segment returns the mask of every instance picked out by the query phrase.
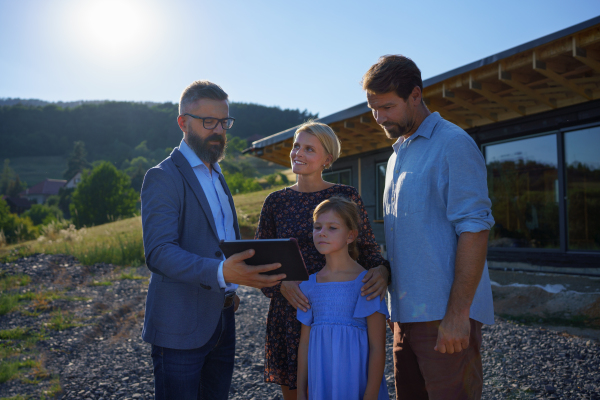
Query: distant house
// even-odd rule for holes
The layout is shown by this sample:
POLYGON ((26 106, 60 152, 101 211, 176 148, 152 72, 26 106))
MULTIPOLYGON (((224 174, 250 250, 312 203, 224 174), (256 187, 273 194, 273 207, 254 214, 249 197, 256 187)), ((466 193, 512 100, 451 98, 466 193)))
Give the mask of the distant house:
POLYGON ((14 214, 21 214, 31 208, 31 202, 27 198, 21 197, 17 197, 1 196, 7 203, 10 209, 10 212, 14 214))
POLYGON ((69 180, 67 182, 65 186, 65 188, 70 189, 72 189, 76 187, 80 182, 82 178, 82 174, 81 171, 79 172, 69 180))
POLYGON ((27 198, 30 202, 39 204, 43 204, 49 196, 58 195, 59 189, 65 186, 67 182, 66 180, 50 179, 45 179, 45 180, 22 192, 18 195, 21 197, 27 198))

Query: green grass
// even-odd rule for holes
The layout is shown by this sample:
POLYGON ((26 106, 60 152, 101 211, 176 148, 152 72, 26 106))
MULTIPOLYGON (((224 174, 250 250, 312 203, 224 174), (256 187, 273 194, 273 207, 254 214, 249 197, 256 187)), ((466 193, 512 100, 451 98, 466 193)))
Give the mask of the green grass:
POLYGON ((22 370, 27 369, 33 368, 38 366, 39 362, 32 360, 26 360, 22 361, 16 360, 4 360, 0 362, 0 383, 3 383, 15 378, 20 374, 22 370))
POLYGON ((19 308, 21 301, 28 300, 33 300, 37 294, 30 292, 25 293, 14 293, 0 294, 0 316, 7 314, 19 308))
POLYGON ((140 280, 145 279, 145 277, 138 275, 130 271, 126 272, 122 272, 117 278, 119 280, 140 280))
POLYGON ((24 301, 31 301, 31 305, 34 310, 33 312, 27 311, 22 311, 23 314, 30 316, 38 316, 40 312, 46 311, 51 308, 51 303, 56 300, 79 301, 86 301, 90 298, 78 296, 65 296, 63 291, 45 291, 41 289, 35 292, 31 291, 24 293, 0 293, 0 315, 4 315, 19 309, 24 301))
POLYGON ((47 328, 58 331, 62 331, 73 327, 82 326, 82 324, 76 323, 76 318, 72 313, 68 312, 64 312, 60 310, 60 309, 52 313, 52 317, 49 323, 46 324, 47 328))
POLYGON ((144 257, 141 224, 141 218, 139 216, 94 227, 77 230, 72 230, 63 234, 61 239, 50 241, 31 241, 9 246, 0 250, 0 261, 8 262, 37 253, 54 254, 69 254, 75 256, 83 265, 92 265, 98 263, 109 263, 124 266, 135 266, 144 265, 145 261, 144 257))
POLYGON ((13 275, 9 276, 2 273, 0 276, 0 292, 1 292, 17 288, 21 286, 26 286, 31 282, 31 278, 27 275, 13 275))
POLYGON ((25 328, 18 327, 13 329, 7 330, 0 330, 0 340, 21 340, 26 338, 30 336, 28 332, 29 332, 29 330, 25 328))
POLYGON ((60 380, 58 376, 52 379, 50 388, 43 394, 42 393, 41 400, 46 399, 46 396, 43 395, 47 395, 49 399, 50 398, 54 398, 59 394, 62 392, 62 388, 60 384, 60 380))
POLYGON ((110 281, 94 281, 90 283, 89 282, 89 286, 108 286, 112 285, 112 282, 110 281))
POLYGON ((235 195, 233 198, 238 218, 242 238, 247 239, 253 239, 255 234, 264 201, 269 194, 285 187, 285 186, 275 187, 251 193, 235 195))

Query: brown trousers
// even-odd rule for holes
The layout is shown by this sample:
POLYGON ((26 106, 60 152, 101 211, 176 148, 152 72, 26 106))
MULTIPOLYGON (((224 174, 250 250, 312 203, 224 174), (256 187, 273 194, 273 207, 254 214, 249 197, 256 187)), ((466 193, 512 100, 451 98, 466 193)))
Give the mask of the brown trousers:
POLYGON ((396 393, 398 400, 477 400, 481 399, 483 384, 482 364, 480 350, 482 339, 480 322, 470 319, 471 327, 468 349, 452 354, 442 354, 434 350, 436 343, 440 321, 436 321, 417 323, 394 323, 394 343, 393 347, 396 393))

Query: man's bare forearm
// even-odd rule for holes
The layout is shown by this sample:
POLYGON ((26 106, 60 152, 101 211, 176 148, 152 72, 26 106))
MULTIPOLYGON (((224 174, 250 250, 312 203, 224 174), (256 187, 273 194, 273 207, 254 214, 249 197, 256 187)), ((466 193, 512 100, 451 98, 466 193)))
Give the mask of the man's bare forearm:
POLYGON ((489 230, 478 232, 463 232, 458 239, 457 250, 455 264, 455 274, 447 309, 447 314, 450 313, 457 315, 469 315, 469 311, 483 272, 487 253, 487 246, 489 230))

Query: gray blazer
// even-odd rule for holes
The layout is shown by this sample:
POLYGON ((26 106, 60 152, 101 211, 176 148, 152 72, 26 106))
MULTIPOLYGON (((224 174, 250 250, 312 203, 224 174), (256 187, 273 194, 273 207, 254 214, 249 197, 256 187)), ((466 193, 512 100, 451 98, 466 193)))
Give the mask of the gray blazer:
MULTIPOLYGON (((198 180, 190 165, 178 148, 175 148, 168 158, 146 172, 141 192, 143 235, 144 248, 147 266, 152 271, 147 297, 142 337, 145 341, 159 346, 176 349, 192 349, 201 347, 209 340, 217 326, 224 302, 224 289, 220 288, 217 278, 217 268, 223 257, 218 245, 219 239, 210 206, 198 180)), ((228 197, 233 213, 236 238, 241 238, 232 196, 221 174, 220 180, 228 197)))

